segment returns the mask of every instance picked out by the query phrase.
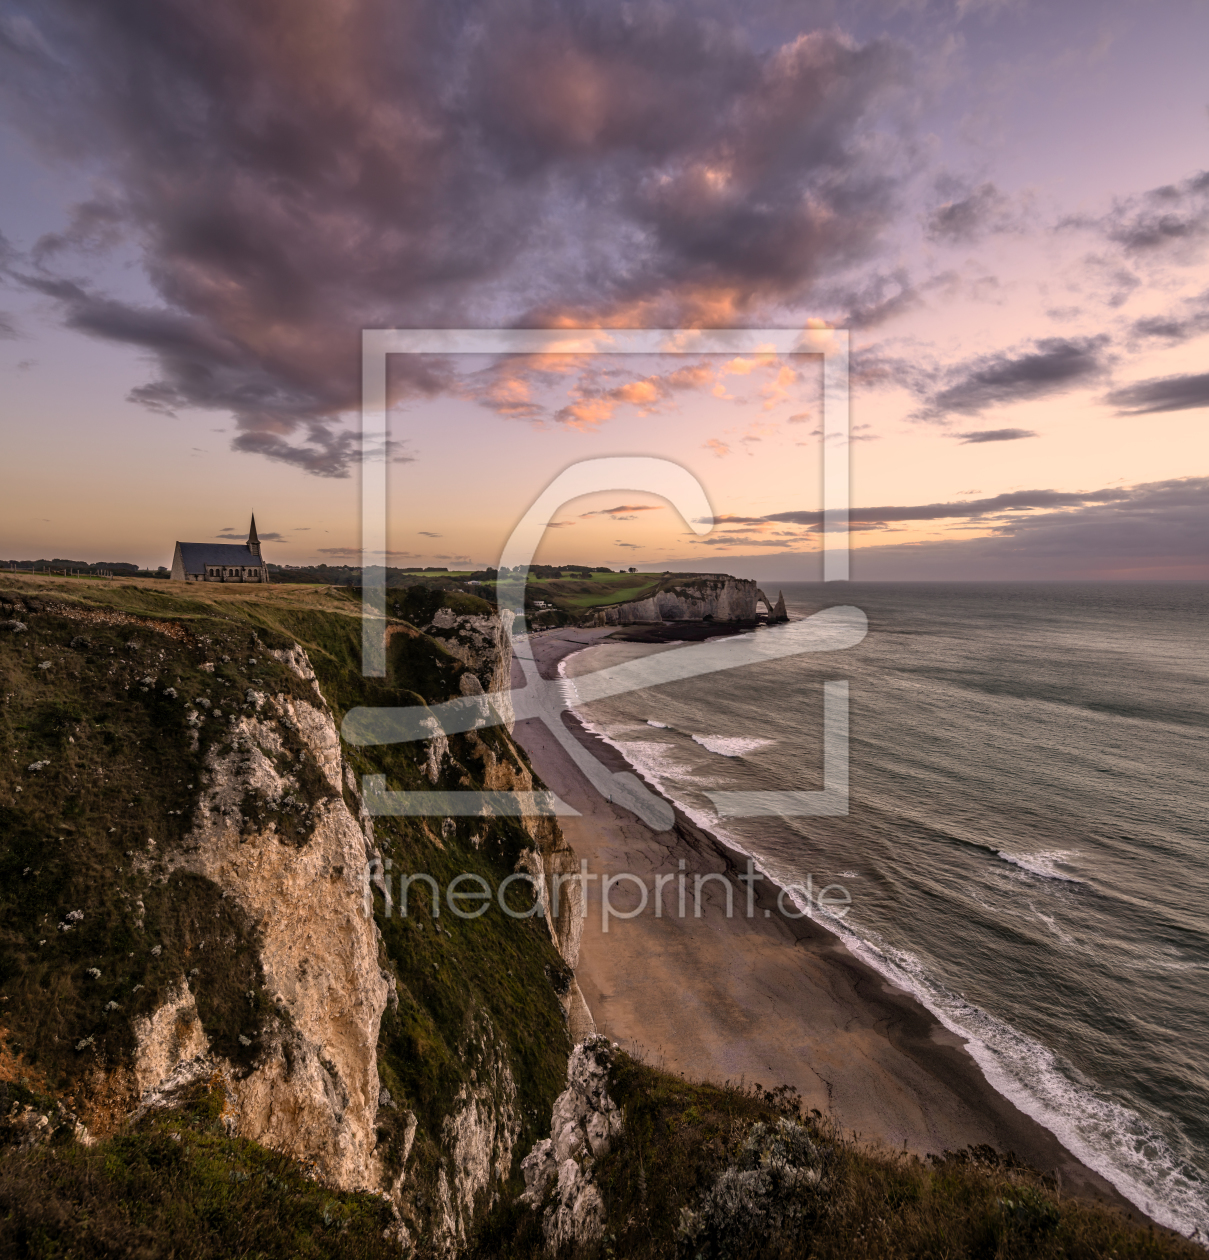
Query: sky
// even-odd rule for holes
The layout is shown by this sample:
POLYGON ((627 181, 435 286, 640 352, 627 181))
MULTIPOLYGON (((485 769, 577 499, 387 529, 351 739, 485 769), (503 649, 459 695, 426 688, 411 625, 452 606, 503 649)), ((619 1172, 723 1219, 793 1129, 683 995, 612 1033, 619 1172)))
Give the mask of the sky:
MULTIPOLYGON (((0 6, 0 557, 170 562, 174 542, 242 538, 253 510, 270 562, 357 564, 361 554, 360 332, 368 328, 849 329, 851 345, 850 535, 855 579, 1209 579, 1209 61, 1209 7, 1197 0, 854 0, 624 0, 124 0, 5 0, 0 6)), ((527 507, 568 464, 598 456, 653 455, 676 461, 701 481, 716 523, 703 535, 658 496, 617 491, 579 498, 554 513, 538 561, 735 572, 769 581, 821 576, 824 422, 817 356, 565 354, 533 357, 392 356, 387 450, 390 564, 493 565, 527 507)))

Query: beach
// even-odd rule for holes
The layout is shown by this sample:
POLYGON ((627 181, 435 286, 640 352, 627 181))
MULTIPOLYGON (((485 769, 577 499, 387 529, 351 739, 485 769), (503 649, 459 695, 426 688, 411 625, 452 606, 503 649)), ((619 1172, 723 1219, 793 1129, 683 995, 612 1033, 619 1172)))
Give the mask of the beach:
MULTIPOLYGON (((1057 1178, 1064 1193, 1107 1201, 1137 1213, 1110 1183, 1067 1151, 1056 1137, 992 1088, 960 1040, 912 996, 895 987, 810 917, 791 918, 794 908, 769 879, 748 886, 739 880, 748 859, 677 811, 673 829, 657 834, 626 810, 598 796, 544 725, 537 720, 517 722, 515 736, 545 784, 579 813, 559 820, 567 840, 592 875, 631 873, 653 891, 657 875, 668 875, 658 918, 653 897, 642 913, 602 925, 599 878, 588 884, 588 908, 575 975, 599 1031, 658 1066, 690 1078, 797 1088, 805 1106, 833 1116, 843 1129, 869 1143, 922 1155, 987 1144, 1057 1178), (729 917, 726 888, 718 879, 702 884, 700 918, 693 911, 693 876, 726 873, 735 892, 729 917), (678 914, 676 878, 684 871, 687 885, 687 914, 678 914)), ((559 630, 531 636, 516 646, 531 652, 544 678, 557 679, 560 660, 610 635, 608 630, 559 630)), ((591 753, 612 770, 630 769, 617 750, 565 713, 562 719, 591 753)), ((623 913, 638 906, 638 885, 629 881, 614 885, 609 904, 623 913)), ((514 662, 514 687, 524 685, 520 666, 514 662)))

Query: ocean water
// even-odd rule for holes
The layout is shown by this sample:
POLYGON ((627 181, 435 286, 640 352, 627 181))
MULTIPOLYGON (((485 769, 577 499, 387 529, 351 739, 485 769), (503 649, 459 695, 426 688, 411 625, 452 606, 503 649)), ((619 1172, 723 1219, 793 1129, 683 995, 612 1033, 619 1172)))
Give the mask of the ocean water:
MULTIPOLYGON (((750 853, 767 874, 785 883, 843 884, 853 899, 846 918, 829 922, 853 950, 917 996, 968 1044, 992 1085, 1057 1134, 1070 1149, 1161 1223, 1209 1237, 1209 599, 1209 587, 1198 584, 855 584, 784 586, 793 618, 842 602, 865 610, 870 634, 856 649, 767 662, 594 702, 579 711, 644 775, 704 825, 750 853), (707 790, 822 788, 822 682, 847 678, 850 692, 850 812, 841 818, 716 819, 707 790)), ((575 675, 668 648, 605 642, 563 663, 572 686, 575 675)))

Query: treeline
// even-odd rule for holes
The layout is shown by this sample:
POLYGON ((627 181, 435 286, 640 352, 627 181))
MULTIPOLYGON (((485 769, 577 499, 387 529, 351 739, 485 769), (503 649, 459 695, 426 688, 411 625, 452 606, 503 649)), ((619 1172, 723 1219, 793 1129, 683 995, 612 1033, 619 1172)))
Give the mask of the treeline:
POLYGON ((11 571, 38 572, 78 573, 96 576, 130 576, 167 578, 169 571, 167 567, 161 566, 154 570, 128 562, 90 562, 61 558, 31 560, 10 560, 0 561, 0 568, 11 571))

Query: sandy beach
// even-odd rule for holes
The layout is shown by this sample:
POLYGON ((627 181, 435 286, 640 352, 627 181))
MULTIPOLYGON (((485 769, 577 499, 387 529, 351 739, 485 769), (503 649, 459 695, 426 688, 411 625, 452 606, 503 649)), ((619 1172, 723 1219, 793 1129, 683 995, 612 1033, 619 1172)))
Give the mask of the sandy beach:
MULTIPOLYGON (((516 736, 544 782, 580 814, 560 819, 565 836, 592 874, 631 872, 652 889, 659 874, 688 876, 687 915, 679 918, 675 881, 663 887, 662 916, 656 918, 654 900, 634 919, 611 919, 607 934, 602 929, 599 879, 588 884, 588 909, 576 974, 598 1029, 655 1065, 693 1078, 797 1087, 806 1106, 833 1114, 844 1129, 869 1142, 922 1155, 986 1143, 1047 1173, 1057 1173, 1064 1192, 1108 1201, 1138 1213, 1108 1182, 1069 1153, 1055 1136, 992 1089, 961 1040, 946 1030, 913 996, 893 986, 811 918, 788 919, 777 910, 778 888, 768 880, 756 884, 749 918, 746 887, 735 878, 747 861, 677 811, 674 829, 657 834, 627 811, 599 797, 544 725, 535 720, 517 723, 516 736), (728 871, 735 890, 733 916, 727 918, 725 889, 717 880, 703 884, 701 918, 692 914, 693 875, 728 871)), ((556 678, 561 659, 609 635, 609 630, 563 630, 535 635, 526 641, 544 677, 556 678)), ((564 713, 568 727, 609 769, 630 769, 616 750, 564 713)), ((622 912, 639 904, 636 885, 615 885, 610 903, 622 912)), ((514 687, 524 685, 520 666, 514 662, 514 687)))

